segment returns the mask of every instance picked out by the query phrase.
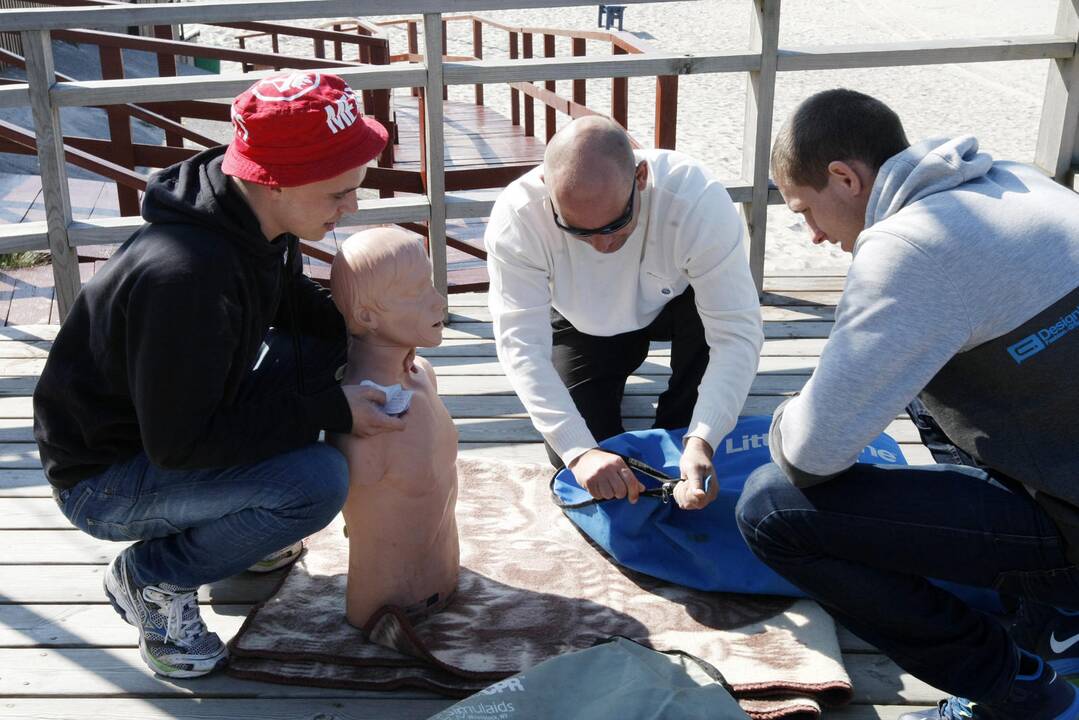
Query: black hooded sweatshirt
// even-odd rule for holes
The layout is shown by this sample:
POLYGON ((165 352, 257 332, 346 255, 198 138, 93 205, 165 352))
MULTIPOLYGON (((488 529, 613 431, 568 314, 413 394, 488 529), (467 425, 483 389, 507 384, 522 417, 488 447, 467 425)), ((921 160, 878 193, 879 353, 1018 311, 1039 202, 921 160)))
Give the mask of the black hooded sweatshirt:
POLYGON ((197 469, 254 463, 315 441, 322 429, 344 432, 351 430, 351 414, 342 390, 334 385, 310 396, 291 391, 240 402, 237 397, 241 382, 254 365, 269 326, 325 338, 345 338, 345 325, 326 291, 302 274, 297 237, 286 234, 268 241, 251 209, 220 170, 224 148, 214 148, 164 170, 150 179, 141 210, 147 224, 134 234, 83 288, 56 338, 34 394, 34 432, 49 483, 63 490, 145 450, 154 465, 177 469, 197 469))

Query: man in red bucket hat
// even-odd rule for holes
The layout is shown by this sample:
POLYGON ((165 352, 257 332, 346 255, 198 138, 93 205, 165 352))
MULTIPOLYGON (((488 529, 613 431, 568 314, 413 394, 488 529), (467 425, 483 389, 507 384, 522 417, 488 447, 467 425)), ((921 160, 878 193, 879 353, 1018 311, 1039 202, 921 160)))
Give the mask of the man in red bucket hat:
POLYGON ((146 222, 83 288, 55 341, 34 396, 35 432, 44 469, 60 509, 76 527, 100 539, 135 542, 114 558, 104 577, 105 594, 123 618, 140 630, 140 654, 154 672, 171 677, 199 677, 224 664, 228 651, 217 635, 206 628, 198 610, 198 587, 247 570, 273 570, 298 558, 302 538, 325 526, 344 504, 350 476, 342 454, 317 440, 322 430, 368 435, 403 429, 406 420, 382 413, 383 393, 372 388, 339 385, 334 374, 345 358, 346 328, 328 293, 302 274, 297 238, 319 240, 345 215, 357 211, 356 194, 368 165, 387 144, 387 129, 362 114, 357 96, 340 77, 314 72, 284 72, 258 81, 232 103, 234 138, 229 146, 210 149, 156 174, 148 185, 141 212, 146 222))

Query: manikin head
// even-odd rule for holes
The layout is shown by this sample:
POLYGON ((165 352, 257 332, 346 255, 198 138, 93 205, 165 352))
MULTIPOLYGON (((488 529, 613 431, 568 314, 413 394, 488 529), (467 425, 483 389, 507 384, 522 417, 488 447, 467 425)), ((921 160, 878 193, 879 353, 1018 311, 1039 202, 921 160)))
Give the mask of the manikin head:
POLYGON ((607 118, 590 116, 574 120, 554 135, 546 147, 543 165, 543 181, 550 193, 554 214, 553 220, 559 228, 602 253, 613 253, 621 249, 637 226, 641 204, 640 195, 647 185, 648 164, 636 162, 628 137, 622 127, 607 118))
POLYGON ((886 160, 910 146, 897 114, 879 100, 852 90, 834 89, 815 94, 802 102, 777 134, 771 156, 773 177, 790 210, 803 216, 813 235, 811 240, 818 244, 825 241, 839 244, 844 251, 852 252, 856 239, 865 226, 865 212, 877 173, 886 160))
POLYGON ((231 112, 235 134, 224 156, 222 171, 231 177, 252 208, 268 240, 287 232, 308 240, 320 240, 344 215, 357 211, 356 191, 364 179, 367 164, 377 157, 387 143, 388 132, 377 120, 362 115, 359 99, 340 77, 313 71, 285 71, 260 80, 234 100, 231 112))
POLYGON ((441 344, 446 301, 433 285, 431 278, 431 266, 420 240, 399 228, 381 227, 354 234, 344 242, 334 260, 331 270, 331 288, 334 301, 345 320, 350 335, 361 338, 365 343, 406 348, 433 347, 441 344))

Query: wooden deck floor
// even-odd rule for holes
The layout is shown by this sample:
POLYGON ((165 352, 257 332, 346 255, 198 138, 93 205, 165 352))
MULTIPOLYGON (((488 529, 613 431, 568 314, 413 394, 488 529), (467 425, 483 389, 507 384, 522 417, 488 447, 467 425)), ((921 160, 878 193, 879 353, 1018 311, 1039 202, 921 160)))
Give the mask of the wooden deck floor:
MULTIPOLYGON (((94 540, 71 528, 52 502, 32 437, 31 394, 58 326, 38 324, 0 327, 0 543, 6 549, 0 556, 0 716, 20 720, 66 718, 372 718, 387 719, 424 718, 448 704, 447 700, 416 692, 381 694, 262 684, 217 676, 194 681, 169 681, 153 676, 139 660, 134 635, 106 603, 101 588, 102 572, 119 545, 94 540)), ((451 297, 452 318, 442 347, 424 351, 440 373, 440 390, 461 431, 460 453, 545 462, 542 445, 496 363, 485 296, 474 294, 451 297)), ((745 412, 766 412, 804 383, 815 364, 830 325, 842 278, 823 276, 767 277, 765 301, 767 337, 760 371, 745 412)), ((841 633, 844 659, 855 684, 855 704, 825 714, 828 720, 894 718, 909 705, 931 705, 941 694, 899 671, 894 664, 848 634, 841 633)), ((202 599, 209 624, 225 638, 231 637, 252 605, 268 596, 275 578, 243 575, 203 588, 202 599)), ((624 408, 632 426, 645 426, 669 372, 668 351, 658 344, 633 379, 624 408)), ((928 459, 908 422, 897 420, 891 427, 912 462, 928 459)))
MULTIPOLYGON (((32 437, 31 395, 58 327, 50 266, 0 272, 0 530, 0 661, 0 717, 24 720, 143 718, 389 719, 426 718, 450 702, 421 692, 365 693, 263 684, 216 676, 195 681, 168 681, 152 675, 139 659, 133 631, 108 606, 101 590, 101 573, 120 546, 95 540, 71 528, 52 502, 32 437)), ((461 454, 546 463, 543 447, 497 363, 485 295, 451 295, 451 318, 442 347, 425 351, 440 375, 440 391, 459 428, 461 454)), ((770 413, 784 396, 799 389, 811 374, 831 327, 843 277, 804 275, 766 278, 764 302, 767 338, 758 376, 744 410, 745 414, 770 413)), ((827 720, 893 719, 910 707, 933 704, 941 694, 904 674, 872 648, 841 631, 844 659, 855 684, 855 702, 848 707, 824 713, 827 720)), ((471 105, 449 103, 446 112, 448 167, 468 167, 496 158, 503 162, 536 161, 542 156, 542 141, 526 139, 504 118, 471 105)), ((202 599, 209 624, 227 640, 236 632, 249 609, 272 591, 276 578, 243 575, 203 588, 202 599)), ((624 408, 629 428, 647 427, 669 372, 669 351, 659 343, 629 383, 624 408)), ((28 176, 0 176, 0 224, 44 219, 39 179, 28 176)), ((118 212, 114 185, 100 181, 72 180, 70 189, 75 218, 115 217, 118 212)), ((400 97, 395 104, 403 138, 398 157, 399 167, 418 163, 414 101, 400 97)), ((889 428, 912 462, 929 461, 910 422, 898 418, 889 428)), ((114 248, 80 248, 83 281, 88 280, 114 248)), ((450 234, 478 240, 483 222, 454 222, 450 234)), ((451 249, 448 259, 462 269, 481 267, 483 263, 451 249)), ((350 229, 344 227, 321 242, 332 251, 350 229)))

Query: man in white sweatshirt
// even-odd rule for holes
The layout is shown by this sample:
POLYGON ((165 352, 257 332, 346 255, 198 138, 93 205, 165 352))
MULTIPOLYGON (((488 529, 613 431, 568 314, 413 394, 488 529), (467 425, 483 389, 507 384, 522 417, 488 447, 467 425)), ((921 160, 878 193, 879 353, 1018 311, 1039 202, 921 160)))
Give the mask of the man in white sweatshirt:
POLYGON ((659 399, 655 427, 687 429, 680 469, 686 481, 677 486, 675 497, 681 508, 705 507, 717 493, 712 457, 716 444, 734 425, 754 378, 763 339, 759 303, 748 265, 743 226, 726 190, 703 165, 680 153, 662 150, 633 150, 623 129, 606 118, 588 117, 571 122, 550 140, 542 165, 508 186, 496 202, 485 236, 491 285, 489 298, 499 359, 512 385, 545 441, 554 466, 568 465, 580 485, 597 498, 637 498, 640 486, 621 458, 598 449, 598 442, 622 432, 621 402, 628 377, 647 357, 650 340, 671 340, 672 377, 659 399))
POLYGON ((737 509, 740 529, 754 553, 910 673, 954 695, 932 710, 903 714, 900 719, 1061 720, 1079 718, 1079 696, 1061 675, 1079 671, 1079 456, 1079 196, 1029 166, 992 160, 970 135, 909 145, 898 117, 884 103, 852 90, 830 90, 804 100, 778 135, 772 155, 773 174, 789 208, 804 217, 816 243, 833 242, 854 255, 829 340, 805 389, 775 412, 769 444, 774 462, 751 475, 737 509), (916 467, 855 465, 858 452, 916 397, 958 452, 934 452, 941 464, 916 467), (1021 624, 1014 636, 996 620, 928 581, 928 577, 991 588, 1041 610, 1042 625, 1021 624))

